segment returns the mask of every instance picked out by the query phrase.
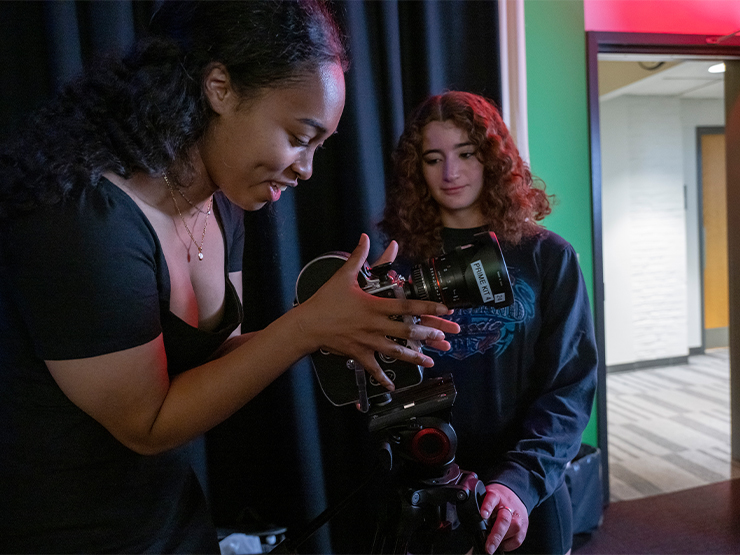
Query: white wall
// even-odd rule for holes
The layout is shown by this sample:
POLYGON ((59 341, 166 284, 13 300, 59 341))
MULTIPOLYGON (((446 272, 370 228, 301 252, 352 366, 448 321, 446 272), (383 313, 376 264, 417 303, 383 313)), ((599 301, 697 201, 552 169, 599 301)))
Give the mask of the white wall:
POLYGON ((680 119, 680 101, 676 98, 623 96, 602 103, 601 116, 604 253, 606 364, 611 365, 688 355, 687 321, 688 317, 687 300, 686 223, 684 206, 683 149, 680 119))
POLYGON ((605 330, 606 365, 611 365, 634 361, 633 302, 631 277, 632 267, 632 232, 629 215, 631 211, 630 167, 623 161, 628 160, 627 103, 624 96, 615 99, 601 103, 600 110, 602 181, 602 222, 605 330))
POLYGON ((600 115, 602 157, 602 206, 605 306, 606 366, 661 359, 687 355, 690 347, 701 346, 701 304, 696 153, 696 126, 722 125, 724 108, 721 100, 681 99, 675 97, 622 96, 601 102, 600 115))

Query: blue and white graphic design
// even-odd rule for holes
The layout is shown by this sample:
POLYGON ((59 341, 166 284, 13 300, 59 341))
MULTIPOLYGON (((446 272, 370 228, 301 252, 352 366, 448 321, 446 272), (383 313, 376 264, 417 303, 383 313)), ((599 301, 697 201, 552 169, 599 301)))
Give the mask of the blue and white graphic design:
POLYGON ((460 333, 447 338, 451 345, 451 349, 447 352, 435 351, 438 355, 461 360, 476 354, 482 354, 495 347, 495 357, 500 356, 512 343, 516 329, 534 316, 536 297, 531 285, 520 279, 516 279, 510 272, 515 301, 511 306, 501 309, 485 306, 468 309, 456 309, 451 319, 459 324, 461 329, 460 333))

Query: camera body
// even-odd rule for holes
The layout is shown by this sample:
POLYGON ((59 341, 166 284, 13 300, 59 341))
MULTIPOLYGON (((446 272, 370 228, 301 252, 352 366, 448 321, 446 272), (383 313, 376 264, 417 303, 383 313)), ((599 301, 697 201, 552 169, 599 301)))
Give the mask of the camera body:
MULTIPOLYGON (((370 268, 366 263, 358 274, 358 283, 364 291, 376 296, 388 298, 427 300, 442 303, 451 308, 464 308, 485 305, 501 308, 511 305, 514 300, 507 268, 497 239, 493 231, 477 233, 473 242, 414 266, 409 280, 399 275, 389 263, 370 268)), ((373 378, 366 385, 364 370, 357 372, 357 363, 350 358, 322 351, 311 354, 313 365, 322 390, 329 401, 338 406, 359 402, 362 396, 361 390, 366 387, 366 398, 387 397, 388 391, 373 378)), ((351 256, 345 252, 329 252, 311 261, 301 270, 296 285, 296 305, 307 301, 351 256)), ((383 371, 394 382, 396 393, 420 384, 423 378, 423 369, 417 365, 395 359, 376 352, 375 357, 383 371)), ((390 338, 407 348, 421 350, 421 343, 397 338, 390 338)), ((417 322, 413 316, 395 316, 411 323, 417 322)))
MULTIPOLYGON (((355 403, 359 400, 355 361, 346 357, 320 350, 310 356, 320 385, 324 394, 330 402, 337 406, 355 403)), ((329 252, 309 262, 300 273, 296 287, 296 299, 298 303, 305 301, 347 261, 349 254, 344 252, 329 252)), ((358 281, 363 290, 373 295, 388 298, 405 298, 404 285, 406 281, 387 265, 372 269, 365 263, 358 275, 358 281)), ((380 366, 399 391, 421 383, 423 376, 421 368, 417 365, 391 358, 376 351, 375 358, 380 366)), ((377 382, 372 376, 368 376, 367 397, 371 398, 387 394, 388 390, 377 382)), ((393 340, 406 347, 419 350, 421 346, 419 342, 393 338, 393 340)))

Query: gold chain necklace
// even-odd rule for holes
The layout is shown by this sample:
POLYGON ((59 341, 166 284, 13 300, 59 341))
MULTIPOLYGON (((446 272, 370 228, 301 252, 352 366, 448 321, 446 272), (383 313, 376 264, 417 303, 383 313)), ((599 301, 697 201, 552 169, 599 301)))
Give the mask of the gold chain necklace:
POLYGON ((178 188, 177 191, 182 198, 192 207, 196 209, 199 213, 207 215, 210 215, 211 210, 210 209, 210 205, 209 208, 205 211, 203 210, 193 202, 184 194, 180 188, 178 188))
MULTIPOLYGON (((173 201, 173 203, 186 230, 191 239, 192 242, 198 250, 198 259, 202 261, 204 258, 203 251, 202 253, 208 222, 208 218, 211 212, 213 197, 210 198, 207 209, 205 213, 205 223, 202 234, 200 246, 196 241, 193 234, 187 224, 177 203, 174 193, 174 188, 170 182, 166 174, 164 174, 164 179, 173 201)), ((203 212, 199 209, 202 214, 203 212)))

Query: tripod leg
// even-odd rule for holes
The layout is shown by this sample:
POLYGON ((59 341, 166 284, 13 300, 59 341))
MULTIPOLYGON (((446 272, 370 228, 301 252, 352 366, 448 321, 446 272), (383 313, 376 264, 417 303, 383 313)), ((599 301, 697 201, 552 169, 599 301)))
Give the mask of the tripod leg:
POLYGON ((396 536, 387 535, 378 530, 374 539, 373 545, 370 553, 375 555, 386 554, 402 554, 404 555, 408 553, 408 538, 396 536))
POLYGON ((480 514, 480 506, 485 496, 486 491, 485 486, 475 473, 467 471, 463 471, 458 482, 462 490, 468 492, 465 500, 458 504, 458 514, 461 522, 474 542, 473 553, 482 554, 486 554, 485 544, 489 530, 488 523, 480 514))
POLYGON ((434 534, 441 522, 440 513, 440 507, 433 504, 418 504, 411 501, 418 498, 418 494, 412 489, 402 488, 386 499, 386 503, 380 517, 371 553, 378 554, 408 554, 410 550, 421 555, 432 552, 434 534))

